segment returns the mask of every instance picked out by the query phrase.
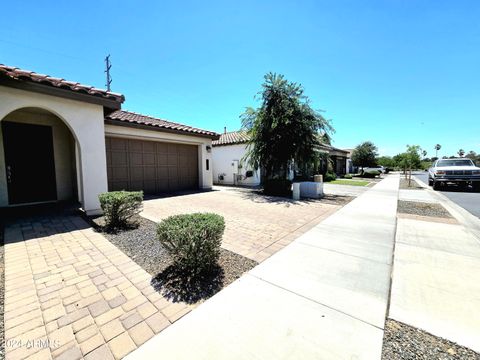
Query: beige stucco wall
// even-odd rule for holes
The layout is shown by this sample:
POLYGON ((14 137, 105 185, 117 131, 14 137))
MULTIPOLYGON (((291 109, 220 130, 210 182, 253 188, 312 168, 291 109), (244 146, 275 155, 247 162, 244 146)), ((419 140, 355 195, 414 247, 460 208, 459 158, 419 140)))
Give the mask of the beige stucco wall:
MULTIPOLYGON (((50 113, 40 113, 35 111, 35 109, 25 109, 16 111, 6 116, 2 121, 10 121, 20 123, 25 123, 43 125, 52 127, 52 132, 54 152, 55 172, 56 178, 57 200, 68 200, 74 198, 76 185, 75 178, 74 140, 70 131, 61 119, 50 113)), ((7 206, 8 202, 1 201, 8 198, 7 188, 2 186, 0 189, 0 206, 7 206)), ((0 173, 5 174, 5 170, 4 157, 0 163, 0 173)), ((3 134, 0 138, 0 146, 3 152, 3 134)), ((34 185, 33 179, 31 184, 34 185)))
MULTIPOLYGON (((77 176, 82 188, 79 190, 82 206, 88 214, 101 213, 98 198, 99 194, 107 191, 107 182, 103 106, 42 94, 6 87, 0 85, 0 121, 13 111, 24 108, 39 108, 49 111, 59 117, 71 131, 78 144, 79 150, 79 163, 77 176)), ((6 189, 6 176, 4 170, 0 174, 0 186, 6 189)), ((5 202, 4 195, 0 195, 0 200, 5 202)), ((3 146, 0 154, 3 162, 3 146)))
POLYGON ((121 126, 110 125, 106 124, 105 127, 105 135, 112 136, 130 138, 134 138, 146 140, 151 140, 167 142, 172 142, 195 145, 198 145, 199 183, 199 187, 202 189, 212 189, 212 159, 211 154, 207 150, 207 146, 211 146, 211 139, 201 137, 162 132, 121 126), (206 160, 209 159, 209 170, 206 170, 206 160))

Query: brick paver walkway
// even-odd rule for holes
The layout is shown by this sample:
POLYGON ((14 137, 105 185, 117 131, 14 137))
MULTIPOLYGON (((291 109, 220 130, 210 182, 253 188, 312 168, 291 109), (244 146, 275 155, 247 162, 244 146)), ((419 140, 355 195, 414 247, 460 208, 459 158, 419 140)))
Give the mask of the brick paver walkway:
POLYGON ((328 200, 309 200, 295 201, 291 199, 261 196, 248 189, 242 189, 230 187, 214 187, 215 191, 155 199, 145 201, 142 216, 157 222, 171 215, 196 212, 212 212, 222 215, 225 219, 226 227, 222 243, 222 247, 251 259, 261 262, 319 223, 342 206, 330 204, 328 200))
POLYGON ((193 308, 183 303, 171 303, 156 292, 149 284, 152 277, 101 235, 93 231, 81 218, 72 216, 57 216, 18 221, 5 228, 5 347, 7 359, 80 359, 120 359, 193 308))

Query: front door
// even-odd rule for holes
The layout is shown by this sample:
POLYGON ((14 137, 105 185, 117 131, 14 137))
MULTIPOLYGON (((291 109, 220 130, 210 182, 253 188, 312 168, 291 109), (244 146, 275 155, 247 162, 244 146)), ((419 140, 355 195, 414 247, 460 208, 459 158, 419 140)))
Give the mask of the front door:
POLYGON ((53 145, 52 128, 48 126, 36 125, 2 121, 3 138, 5 157, 5 164, 8 188, 9 203, 14 204, 29 203, 56 200, 56 183, 53 145))

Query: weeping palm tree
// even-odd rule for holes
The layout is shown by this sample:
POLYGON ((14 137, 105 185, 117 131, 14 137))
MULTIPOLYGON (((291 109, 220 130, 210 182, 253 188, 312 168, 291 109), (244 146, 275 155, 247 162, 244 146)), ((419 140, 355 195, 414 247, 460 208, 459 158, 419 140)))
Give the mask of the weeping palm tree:
POLYGON ((436 158, 438 158, 438 152, 441 148, 441 145, 440 144, 436 144, 434 148, 436 151, 436 158))

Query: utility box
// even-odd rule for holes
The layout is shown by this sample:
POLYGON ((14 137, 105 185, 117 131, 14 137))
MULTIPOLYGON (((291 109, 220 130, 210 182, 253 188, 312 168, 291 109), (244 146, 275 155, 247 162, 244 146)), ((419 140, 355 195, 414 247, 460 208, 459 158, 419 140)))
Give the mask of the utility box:
POLYGON ((324 194, 323 189, 323 182, 301 182, 300 185, 300 197, 307 198, 313 198, 317 199, 322 198, 324 194))
POLYGON ((322 183, 323 181, 323 175, 314 175, 314 182, 318 182, 322 183))

